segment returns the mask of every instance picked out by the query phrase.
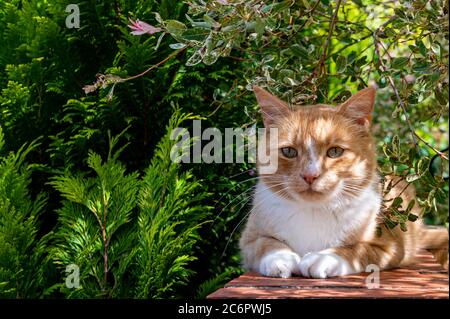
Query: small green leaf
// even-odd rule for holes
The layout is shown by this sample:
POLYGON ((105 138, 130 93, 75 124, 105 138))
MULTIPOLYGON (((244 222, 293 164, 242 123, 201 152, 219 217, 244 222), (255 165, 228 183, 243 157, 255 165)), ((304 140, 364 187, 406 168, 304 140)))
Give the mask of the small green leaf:
POLYGON ((205 14, 203 17, 204 21, 208 24, 209 24, 211 28, 218 28, 220 27, 220 23, 216 22, 214 19, 209 16, 210 15, 205 14))
POLYGON ((417 163, 417 170, 418 174, 424 174, 428 168, 429 165, 427 160, 426 160, 422 158, 417 163))
POLYGON ((161 24, 165 23, 164 22, 159 13, 158 12, 154 12, 156 21, 161 24))
POLYGON ((418 216, 413 214, 409 214, 408 216, 408 220, 412 222, 416 221, 418 218, 418 216))
POLYGON ((295 76, 295 72, 293 70, 289 69, 281 69, 280 72, 280 76, 285 77, 289 77, 294 78, 295 76))
POLYGON ((448 101, 449 101, 448 90, 443 90, 436 86, 435 89, 435 96, 438 102, 442 105, 447 105, 448 101))
POLYGON ((311 9, 311 5, 308 0, 302 0, 302 2, 304 6, 307 10, 310 10, 311 9))
POLYGON ((377 237, 381 237, 382 235, 382 231, 381 227, 377 226, 376 229, 376 235, 377 237))
POLYGON ((348 64, 352 64, 355 60, 357 56, 356 52, 354 51, 352 51, 352 53, 351 51, 347 57, 347 60, 348 64))
POLYGON ((406 181, 409 183, 413 182, 419 179, 420 179, 421 176, 418 174, 412 173, 414 174, 410 174, 406 176, 406 181))
POLYGON ((408 213, 411 211, 415 204, 415 200, 414 199, 410 201, 407 207, 405 212, 408 213))
POLYGON ((263 20, 258 16, 256 19, 255 28, 255 32, 256 32, 259 39, 261 38, 264 33, 265 29, 265 24, 263 20))
POLYGON ((386 226, 390 229, 392 229, 396 227, 398 223, 399 222, 395 222, 389 219, 386 219, 385 222, 386 226))
POLYGON ((395 69, 401 69, 407 65, 409 61, 409 58, 405 57, 397 57, 392 60, 391 67, 395 69))
POLYGON ((210 30, 203 29, 199 28, 192 28, 194 29, 189 29, 182 33, 181 38, 188 41, 192 41, 203 42, 207 38, 210 33, 210 30))
POLYGON ((277 13, 285 10, 291 7, 295 2, 296 1, 290 0, 286 0, 281 2, 280 2, 273 5, 272 8, 271 13, 277 13))
POLYGON ((410 150, 408 152, 408 159, 412 161, 413 160, 416 158, 417 152, 416 148, 412 147, 414 148, 410 148, 410 150))
POLYGON ((419 179, 420 177, 420 175, 418 174, 410 174, 406 176, 406 181, 409 183, 411 183, 419 179))
POLYGON ((306 59, 308 58, 308 51, 303 47, 298 44, 293 44, 290 48, 291 52, 296 56, 301 58, 306 59))
POLYGON ((400 229, 404 232, 408 231, 407 230, 407 227, 405 223, 400 223, 400 229))
POLYGON ((393 208, 397 208, 397 207, 401 206, 402 202, 403 204, 403 199, 400 197, 396 197, 393 201, 392 206, 393 208))
POLYGON ((391 38, 396 36, 396 35, 395 31, 391 28, 386 28, 384 31, 385 35, 389 38, 389 37, 391 38))
POLYGON ((199 50, 197 50, 188 60, 186 63, 186 66, 193 66, 199 64, 202 60, 203 57, 199 50))
POLYGON ((183 23, 176 20, 166 20, 165 23, 167 32, 175 36, 181 36, 187 29, 186 25, 183 23))
POLYGON ((425 57, 427 56, 427 49, 424 44, 422 40, 423 39, 416 39, 415 43, 417 48, 418 48, 421 55, 425 57))
POLYGON ((392 150, 394 154, 398 154, 400 149, 400 141, 398 135, 394 135, 392 139, 392 150))
POLYGON ((162 41, 162 40, 164 37, 166 33, 162 32, 157 41, 157 43, 154 49, 156 51, 159 47, 162 41))
POLYGON ((176 44, 171 44, 168 46, 172 49, 176 49, 175 50, 184 48, 185 46, 186 48, 186 44, 180 43, 174 43, 176 44))
POLYGON ((339 55, 336 59, 336 69, 338 73, 341 73, 345 71, 347 64, 347 60, 345 56, 339 55))
POLYGON ((219 53, 215 50, 213 50, 204 55, 203 59, 203 63, 206 65, 211 65, 215 63, 218 59, 219 57, 219 53))
POLYGON ((414 63, 412 69, 414 72, 419 73, 423 73, 428 74, 430 71, 429 65, 424 62, 420 63, 414 63))

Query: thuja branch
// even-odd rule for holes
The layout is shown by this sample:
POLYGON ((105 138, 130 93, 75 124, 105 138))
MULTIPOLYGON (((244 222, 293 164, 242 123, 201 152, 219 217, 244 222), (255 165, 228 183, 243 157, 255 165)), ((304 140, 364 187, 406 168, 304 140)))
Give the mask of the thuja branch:
POLYGON ((109 240, 107 240, 106 227, 106 223, 107 209, 108 209, 105 197, 103 194, 103 216, 101 216, 100 209, 95 207, 92 201, 92 206, 90 209, 93 213, 99 225, 100 230, 102 238, 103 250, 103 258, 104 266, 103 280, 102 282, 94 270, 94 274, 101 288, 104 292, 107 286, 108 274, 108 252, 109 240))
POLYGON ((102 236, 103 246, 104 272, 104 279, 105 287, 107 287, 108 277, 108 243, 106 229, 107 220, 108 206, 108 201, 106 197, 106 194, 103 194, 103 215, 102 236))

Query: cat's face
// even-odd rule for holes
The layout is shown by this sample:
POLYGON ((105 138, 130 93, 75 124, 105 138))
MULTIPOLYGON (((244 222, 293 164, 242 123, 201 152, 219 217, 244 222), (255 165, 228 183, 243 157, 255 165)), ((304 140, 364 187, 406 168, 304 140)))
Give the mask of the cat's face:
POLYGON ((276 173, 261 175, 262 180, 273 192, 285 197, 311 202, 324 201, 341 196, 349 197, 358 195, 372 179, 376 166, 375 148, 369 130, 371 113, 375 96, 375 89, 369 88, 361 91, 354 95, 346 102, 338 106, 317 105, 309 106, 297 106, 291 109, 287 104, 260 88, 255 87, 255 92, 263 114, 265 128, 274 127, 278 129, 278 145, 269 145, 270 151, 275 153, 278 161, 276 173))

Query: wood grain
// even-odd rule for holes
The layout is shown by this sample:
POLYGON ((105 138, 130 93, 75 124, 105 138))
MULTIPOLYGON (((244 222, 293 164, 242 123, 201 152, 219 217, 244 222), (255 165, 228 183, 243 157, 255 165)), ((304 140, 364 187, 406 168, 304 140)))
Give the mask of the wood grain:
POLYGON ((432 255, 428 252, 424 252, 417 257, 417 262, 409 267, 380 272, 380 284, 379 288, 367 289, 366 280, 369 273, 325 279, 314 279, 299 277, 294 277, 286 279, 280 278, 265 277, 256 273, 248 272, 232 280, 222 288, 208 296, 209 299, 218 299, 265 298, 275 299, 308 298, 430 298, 449 299, 449 284, 447 271, 435 261, 432 255))

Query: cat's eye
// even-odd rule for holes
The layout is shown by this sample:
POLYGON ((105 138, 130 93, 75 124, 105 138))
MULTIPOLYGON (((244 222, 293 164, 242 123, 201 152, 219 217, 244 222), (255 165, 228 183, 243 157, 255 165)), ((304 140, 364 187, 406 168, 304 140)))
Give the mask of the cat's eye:
POLYGON ((295 148, 289 147, 285 147, 281 148, 281 151, 284 156, 288 158, 295 158, 298 154, 297 150, 295 148))
POLYGON ((331 158, 337 158, 343 155, 344 149, 340 147, 331 147, 327 152, 327 156, 331 158))

